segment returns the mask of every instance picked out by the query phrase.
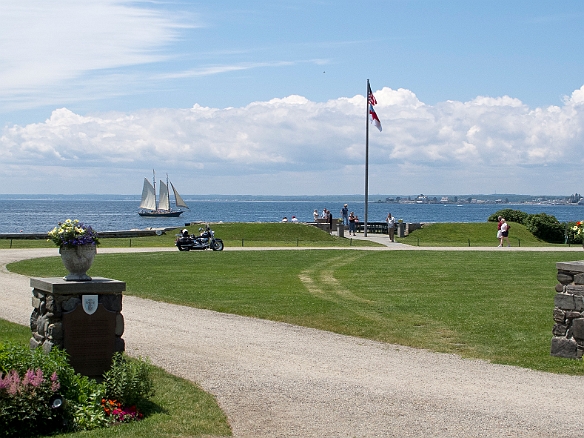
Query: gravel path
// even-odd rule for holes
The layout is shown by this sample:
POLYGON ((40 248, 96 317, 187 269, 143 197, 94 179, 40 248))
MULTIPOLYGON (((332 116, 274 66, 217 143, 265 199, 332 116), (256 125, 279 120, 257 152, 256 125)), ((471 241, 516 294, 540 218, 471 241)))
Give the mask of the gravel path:
MULTIPOLYGON (((125 338, 129 354, 150 357, 153 362, 174 374, 196 382, 216 397, 227 415, 236 437, 368 437, 379 436, 402 437, 581 437, 582 433, 579 423, 584 416, 584 378, 544 373, 441 354, 359 339, 291 325, 172 305, 126 296, 123 311, 126 323, 125 338), (162 345, 152 339, 166 339, 162 345)), ((29 278, 6 272, 4 264, 17 259, 57 254, 52 250, 0 250, 0 318, 26 325, 31 311, 29 278)), ((100 253, 117 251, 100 249, 100 253)))

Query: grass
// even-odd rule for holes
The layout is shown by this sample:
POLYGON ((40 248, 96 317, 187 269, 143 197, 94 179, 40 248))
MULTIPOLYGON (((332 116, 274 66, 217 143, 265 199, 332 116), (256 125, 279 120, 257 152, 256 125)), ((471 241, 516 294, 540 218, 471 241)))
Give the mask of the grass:
MULTIPOLYGON (((183 379, 171 375, 154 366, 152 375, 156 392, 150 403, 150 412, 143 421, 118 425, 113 428, 101 429, 76 433, 59 434, 53 436, 66 438, 81 437, 95 438, 116 436, 117 437, 184 437, 207 436, 231 436, 231 430, 226 418, 214 398, 192 383, 183 379)), ((27 344, 30 337, 30 329, 0 319, 0 340, 27 344)))
MULTIPOLYGON (((470 246, 474 247, 489 246, 498 246, 498 240, 496 237, 497 228, 496 223, 441 223, 429 224, 418 230, 414 231, 404 238, 396 239, 398 242, 415 246, 470 246)), ((566 246, 564 245, 550 244, 534 237, 526 228, 524 225, 511 222, 511 226, 509 234, 509 239, 511 246, 533 247, 566 246)))
MULTIPOLYGON (((303 251, 152 253, 99 255, 89 274, 127 281, 128 294, 172 303, 285 322, 382 341, 545 371, 584 375, 583 362, 551 357, 550 352, 556 262, 573 260, 578 257, 571 253, 523 252, 425 252, 413 251, 387 252, 311 250, 303 251)), ((34 276, 60 276, 66 273, 58 257, 17 262, 8 266, 11 271, 34 276)))
MULTIPOLYGON (((221 238, 226 247, 244 246, 249 247, 338 247, 361 246, 378 246, 373 242, 339 238, 310 225, 286 223, 222 223, 211 225, 217 238, 221 238)), ((177 229, 158 236, 123 238, 100 238, 100 247, 108 248, 131 247, 174 247, 175 236, 181 229, 177 229)), ((47 248, 55 248, 54 243, 44 240, 0 239, 0 249, 47 248)), ((185 227, 193 234, 199 234, 198 228, 202 226, 198 224, 185 227)))

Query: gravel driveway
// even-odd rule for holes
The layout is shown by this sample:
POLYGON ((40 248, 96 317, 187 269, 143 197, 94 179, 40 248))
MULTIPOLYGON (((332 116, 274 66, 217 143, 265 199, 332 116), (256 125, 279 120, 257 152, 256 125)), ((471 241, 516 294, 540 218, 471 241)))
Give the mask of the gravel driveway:
MULTIPOLYGON (((174 374, 195 382, 216 396, 228 417, 235 436, 240 437, 557 437, 580 437, 584 435, 580 423, 584 417, 584 378, 544 373, 441 354, 381 343, 291 325, 172 305, 126 296, 124 300, 125 338, 128 354, 150 357, 153 363, 174 374), (166 339, 162 344, 154 340, 166 339)), ((0 250, 0 318, 27 325, 31 307, 29 278, 6 272, 5 263, 23 258, 57 254, 55 249, 45 250, 0 250)), ((100 249, 100 253, 117 251, 100 249)))

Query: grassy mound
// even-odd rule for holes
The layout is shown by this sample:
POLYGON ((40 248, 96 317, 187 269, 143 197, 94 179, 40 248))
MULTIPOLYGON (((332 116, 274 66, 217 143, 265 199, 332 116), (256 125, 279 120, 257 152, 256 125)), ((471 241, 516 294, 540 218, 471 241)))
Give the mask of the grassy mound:
MULTIPOLYGON (((470 246, 474 247, 489 246, 498 246, 498 240, 496 236, 497 232, 497 225, 493 223, 437 223, 425 225, 422 229, 414 231, 404 238, 398 239, 398 242, 416 246, 470 246)), ((509 239, 511 246, 555 246, 533 236, 524 225, 510 222, 509 239)))

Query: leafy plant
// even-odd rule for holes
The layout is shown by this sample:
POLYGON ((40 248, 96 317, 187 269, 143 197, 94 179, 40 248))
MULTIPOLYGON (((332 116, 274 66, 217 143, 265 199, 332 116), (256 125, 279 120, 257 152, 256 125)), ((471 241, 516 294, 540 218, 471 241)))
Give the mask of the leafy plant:
POLYGON ((521 224, 525 224, 525 222, 528 218, 529 214, 519 210, 509 209, 502 209, 492 214, 487 220, 490 222, 498 222, 498 218, 499 216, 503 218, 508 222, 513 222, 521 224))
POLYGON ((525 224, 528 230, 536 237, 548 242, 557 243, 562 243, 564 240, 564 227, 554 216, 543 213, 532 214, 527 217, 525 224))
POLYGON ((72 248, 83 245, 95 245, 99 244, 98 233, 89 226, 85 225, 77 220, 66 219, 64 222, 60 223, 48 233, 49 240, 53 241, 56 246, 72 248))
POLYGON ((52 432, 62 424, 63 414, 59 407, 61 403, 53 403, 55 399, 60 399, 58 392, 60 385, 56 371, 47 379, 41 369, 29 369, 22 375, 15 370, 5 373, 0 373, 0 428, 3 432, 3 436, 28 436, 52 432))
POLYGON ((583 243, 584 239, 584 221, 579 221, 577 222, 570 222, 566 223, 565 231, 568 242, 573 243, 583 243))
POLYGON ((109 400, 117 401, 123 406, 129 406, 134 405, 143 399, 148 399, 154 395, 154 388, 153 381, 150 375, 151 371, 151 367, 150 363, 141 359, 137 360, 128 360, 123 354, 118 352, 113 356, 111 369, 104 374, 104 381, 106 397, 109 400))

